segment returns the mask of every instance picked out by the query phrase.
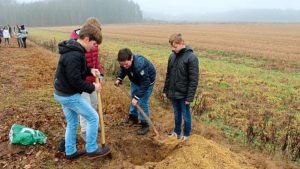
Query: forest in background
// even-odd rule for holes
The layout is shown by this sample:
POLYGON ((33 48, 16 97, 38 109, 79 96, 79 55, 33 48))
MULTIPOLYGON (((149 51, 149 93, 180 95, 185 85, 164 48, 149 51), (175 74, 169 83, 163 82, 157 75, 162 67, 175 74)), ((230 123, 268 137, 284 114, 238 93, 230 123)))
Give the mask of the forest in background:
POLYGON ((15 0, 0 0, 0 25, 7 25, 24 24, 28 26, 47 26, 70 25, 75 25, 82 24, 87 18, 92 16, 97 18, 101 20, 101 22, 106 24, 111 23, 132 23, 139 22, 143 21, 143 15, 139 5, 132 1, 128 0, 70 0, 66 1, 56 0, 46 0, 28 3, 19 3, 15 0))

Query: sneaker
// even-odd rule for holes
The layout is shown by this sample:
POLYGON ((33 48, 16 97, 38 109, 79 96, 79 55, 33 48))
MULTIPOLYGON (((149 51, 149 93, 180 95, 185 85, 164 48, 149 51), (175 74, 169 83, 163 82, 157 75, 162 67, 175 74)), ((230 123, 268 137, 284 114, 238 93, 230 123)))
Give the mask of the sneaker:
MULTIPOLYGON (((57 147, 57 152, 65 153, 65 138, 61 138, 63 139, 60 139, 58 144, 57 147)), ((76 143, 77 145, 79 141, 77 140, 79 139, 76 139, 76 143)))
POLYGON ((64 153, 65 151, 65 138, 62 138, 59 142, 57 147, 57 151, 60 152, 64 153))
POLYGON ((85 153, 86 155, 86 151, 84 150, 80 151, 78 151, 70 155, 66 155, 66 159, 69 160, 73 160, 79 157, 84 155, 85 153))
POLYGON ((188 136, 182 136, 181 139, 182 142, 184 142, 190 137, 188 136))
POLYGON ((149 131, 149 127, 146 121, 141 121, 142 126, 141 127, 137 132, 138 135, 144 135, 148 133, 149 131))
POLYGON ((168 135, 168 137, 173 138, 179 139, 181 137, 176 134, 178 133, 173 132, 172 133, 168 135))
POLYGON ((95 159, 96 158, 105 156, 111 153, 111 151, 109 147, 107 146, 106 146, 102 148, 99 146, 98 149, 97 148, 94 152, 88 153, 87 152, 87 156, 91 159, 95 159))

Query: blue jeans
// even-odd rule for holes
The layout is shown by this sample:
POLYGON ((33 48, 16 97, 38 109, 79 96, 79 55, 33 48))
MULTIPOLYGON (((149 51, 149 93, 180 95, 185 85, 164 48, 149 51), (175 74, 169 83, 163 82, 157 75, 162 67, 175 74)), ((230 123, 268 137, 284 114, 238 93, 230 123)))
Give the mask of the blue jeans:
MULTIPOLYGON (((151 85, 147 90, 144 95, 143 98, 142 96, 138 102, 138 103, 144 111, 147 116, 150 117, 149 104, 149 100, 150 96, 152 93, 154 85, 151 85)), ((130 105, 129 115, 130 114, 135 116, 139 116, 139 119, 142 121, 146 120, 144 118, 141 114, 137 109, 136 107, 131 104, 130 105)), ((137 85, 131 82, 131 100, 134 97, 133 94, 134 93, 141 88, 137 85)))
POLYGON ((85 148, 88 153, 95 151, 98 147, 97 141, 99 122, 99 118, 98 114, 92 106, 78 93, 71 96, 62 96, 56 95, 54 92, 54 97, 56 101, 57 101, 61 104, 67 123, 66 131, 65 136, 65 151, 66 155, 70 155, 76 152, 77 151, 76 146, 76 135, 78 123, 78 115, 82 116, 86 119, 87 123, 86 134, 86 143, 85 148))
POLYGON ((178 135, 181 135, 182 117, 183 115, 184 123, 184 130, 183 135, 186 136, 190 136, 192 119, 191 120, 190 106, 189 104, 185 104, 185 99, 171 99, 172 103, 174 112, 175 126, 174 132, 178 135))

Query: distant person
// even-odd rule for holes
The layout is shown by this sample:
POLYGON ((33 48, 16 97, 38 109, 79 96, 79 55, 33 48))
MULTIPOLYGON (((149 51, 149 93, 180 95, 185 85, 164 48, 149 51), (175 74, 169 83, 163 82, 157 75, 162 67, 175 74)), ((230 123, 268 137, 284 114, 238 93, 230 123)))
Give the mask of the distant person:
POLYGON ((171 101, 173 106, 175 123, 175 127, 173 131, 170 135, 170 137, 180 138, 183 142, 190 136, 191 132, 192 118, 191 120, 190 105, 194 98, 198 84, 199 76, 199 64, 197 56, 193 52, 191 47, 185 45, 184 40, 181 34, 177 33, 170 36, 169 40, 172 50, 172 52, 169 58, 168 63, 166 76, 164 88, 163 90, 164 96, 168 97, 171 101), (182 117, 184 121, 184 127, 183 134, 181 128, 182 124, 182 117))
POLYGON ((21 27, 20 29, 19 25, 16 25, 15 32, 16 30, 17 40, 19 48, 21 47, 25 47, 24 46, 22 38, 21 27))
MULTIPOLYGON (((104 70, 100 63, 99 58, 99 48, 98 44, 94 44, 96 45, 89 51, 87 51, 85 52, 85 56, 87 63, 87 67, 90 68, 97 68, 103 78, 104 76, 104 70)), ((97 109, 98 102, 97 99, 97 94, 95 90, 94 92, 90 93, 86 92, 82 92, 81 96, 87 100, 92 106, 96 111, 97 109)), ((85 141, 86 133, 86 121, 81 115, 80 117, 81 136, 85 141)), ((91 24, 95 26, 101 30, 101 25, 98 19, 94 17, 91 17, 86 20, 85 24, 91 24)), ((79 38, 80 30, 81 29, 76 29, 71 33, 70 38, 73 39, 77 40, 79 38)), ((88 75, 90 76, 86 76, 85 81, 92 84, 95 83, 95 77, 92 75, 88 75)))
POLYGON ((5 45, 9 45, 11 36, 10 37, 9 31, 7 26, 6 25, 3 31, 3 36, 5 43, 5 45))
POLYGON ((10 25, 8 25, 8 28, 10 36, 12 37, 12 29, 10 25))
POLYGON ((21 25, 20 30, 20 38, 21 38, 23 43, 23 47, 26 48, 27 47, 26 42, 27 37, 28 33, 27 30, 26 30, 24 25, 21 25))
POLYGON ((146 120, 144 118, 140 113, 136 107, 137 102, 145 112, 148 117, 150 117, 149 104, 149 99, 152 93, 156 77, 156 71, 153 65, 149 60, 142 56, 136 54, 132 54, 131 50, 127 48, 119 50, 117 59, 120 65, 120 70, 118 74, 117 79, 115 82, 115 85, 118 86, 123 83, 122 82, 126 75, 131 82, 131 102, 130 106, 129 115, 125 122, 130 123, 137 124, 141 119, 141 127, 136 134, 141 135, 145 135, 149 131, 149 127, 146 120))
POLYGON ((0 45, 2 42, 3 34, 3 30, 1 26, 0 27, 0 45))
POLYGON ((95 109, 81 95, 82 92, 92 93, 92 92, 101 90, 101 85, 97 83, 89 83, 85 81, 86 76, 91 75, 95 76, 100 73, 97 69, 91 69, 86 66, 85 51, 90 51, 97 44, 99 45, 102 41, 102 35, 99 28, 90 24, 86 24, 81 29, 77 40, 72 39, 59 43, 59 50, 60 56, 55 76, 54 87, 54 98, 61 104, 67 124, 65 135, 65 150, 66 158, 70 160, 80 157, 86 153, 89 158, 95 158, 104 156, 110 153, 111 151, 108 146, 102 148, 97 144, 97 140, 99 123, 99 116, 95 109), (84 151, 77 151, 76 144, 76 134, 78 122, 78 114, 84 117, 87 123, 85 149, 84 151))

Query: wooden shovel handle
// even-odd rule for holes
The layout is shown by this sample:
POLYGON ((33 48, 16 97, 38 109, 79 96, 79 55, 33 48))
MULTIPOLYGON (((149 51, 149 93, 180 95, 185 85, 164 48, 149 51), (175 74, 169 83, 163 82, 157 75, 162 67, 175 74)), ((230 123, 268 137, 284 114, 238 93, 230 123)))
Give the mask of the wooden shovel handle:
MULTIPOLYGON (((100 142, 102 146, 103 147, 104 147, 106 142, 105 141, 105 134, 104 121, 102 107, 101 95, 100 91, 97 92, 98 106, 98 112, 99 116, 100 124, 101 133, 100 142)), ((100 83, 99 78, 97 75, 96 79, 96 83, 98 84, 100 83)))

